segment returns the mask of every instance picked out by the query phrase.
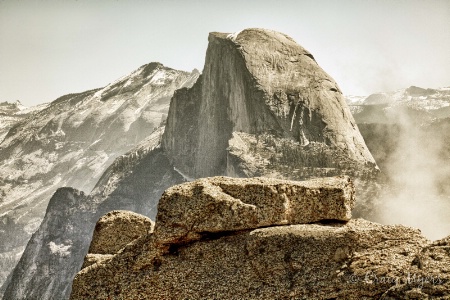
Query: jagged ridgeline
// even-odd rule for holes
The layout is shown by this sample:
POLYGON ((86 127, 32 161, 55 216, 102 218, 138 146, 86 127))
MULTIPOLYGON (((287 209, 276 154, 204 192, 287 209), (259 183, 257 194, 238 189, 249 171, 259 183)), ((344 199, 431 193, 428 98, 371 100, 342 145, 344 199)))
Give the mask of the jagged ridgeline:
POLYGON ((163 139, 163 147, 172 163, 183 173, 192 178, 225 174, 238 177, 263 176, 296 179, 343 174, 364 177, 377 172, 375 161, 367 148, 341 92, 334 80, 320 68, 312 55, 288 36, 274 31, 259 29, 247 29, 235 34, 210 33, 209 42, 203 74, 191 89, 178 89, 172 99, 165 133, 163 139))

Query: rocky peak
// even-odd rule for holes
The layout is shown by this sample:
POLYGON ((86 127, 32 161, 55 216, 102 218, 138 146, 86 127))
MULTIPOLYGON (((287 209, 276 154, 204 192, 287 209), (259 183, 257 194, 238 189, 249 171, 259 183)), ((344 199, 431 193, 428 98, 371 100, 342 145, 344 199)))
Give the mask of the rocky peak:
POLYGON ((22 120, 26 116, 20 113, 26 109, 26 107, 22 105, 20 101, 18 100, 12 102, 0 102, 0 144, 11 128, 22 120))
POLYGON ((18 100, 17 100, 13 102, 4 101, 6 102, 0 102, 0 114, 13 114, 21 110, 27 108, 18 100))
MULTIPOLYGON (((171 186, 193 178, 218 175, 253 177, 261 176, 300 180, 305 178, 347 174, 341 170, 350 167, 358 172, 366 167, 374 169, 375 165, 348 113, 338 87, 317 65, 312 55, 281 33, 258 29, 249 29, 233 35, 212 32, 202 75, 197 74, 169 86, 177 89, 172 97, 161 147, 157 146, 163 128, 153 131, 151 142, 118 157, 101 178, 91 195, 77 205, 81 211, 95 202, 97 207, 90 220, 82 222, 70 216, 65 221, 85 234, 94 231, 94 215, 117 209, 133 210, 154 219, 157 204, 163 191, 171 186), (189 86, 198 77, 196 84, 189 86)), ((158 260, 153 260, 155 253, 166 258, 188 244, 227 235, 233 236, 243 233, 251 239, 250 230, 260 230, 261 234, 273 234, 271 230, 265 231, 265 226, 274 227, 302 222, 324 221, 342 225, 350 218, 349 210, 353 205, 352 193, 346 184, 334 189, 293 184, 299 197, 295 198, 287 184, 276 180, 258 184, 250 179, 242 184, 226 183, 225 178, 188 183, 179 199, 175 190, 169 190, 160 202, 159 210, 167 210, 173 213, 159 215, 155 231, 160 241, 148 234, 126 246, 126 255, 139 256, 139 262, 129 263, 137 266, 158 269, 158 260), (182 204, 175 211, 174 206, 177 202, 197 206, 196 210, 186 210, 182 204), (310 210, 305 208, 310 198, 314 203, 310 210), (255 205, 255 194, 263 202, 255 205), (213 214, 210 219, 202 209, 213 214), (234 220, 229 218, 234 211, 234 220)), ((74 111, 70 116, 80 130, 81 125, 90 133, 97 120, 111 128, 108 115, 113 123, 128 132, 123 138, 133 138, 132 131, 138 134, 150 134, 156 110, 158 125, 163 125, 160 116, 168 106, 168 97, 161 98, 160 89, 172 71, 155 64, 146 66, 91 94, 71 107, 83 108, 88 102, 99 106, 88 123, 83 122, 86 113, 74 111), (139 107, 147 102, 150 91, 159 96, 145 110, 139 107), (143 119, 123 128, 140 113, 143 119), (114 108, 120 110, 120 117, 109 114, 114 108), (134 86, 139 87, 145 76, 145 84, 137 91, 134 86), (144 76, 145 68, 150 74, 144 76)), ((27 245, 24 255, 30 262, 43 255, 31 277, 45 278, 46 254, 39 240, 27 245)), ((67 286, 71 278, 64 264, 81 266, 83 262, 74 255, 70 260, 52 265, 52 286, 67 286)), ((90 259, 84 262, 87 270, 115 259, 112 253, 92 253, 90 259)), ((15 286, 9 295, 16 295, 24 291, 51 290, 42 279, 38 285, 15 286)), ((105 141, 89 135, 89 149, 104 149, 105 141)), ((31 265, 20 264, 13 273, 16 277, 31 270, 31 265)), ((61 236, 57 228, 47 228, 42 228, 43 236, 61 236)), ((105 134, 101 136, 115 146, 120 142, 115 135, 105 134)), ((77 254, 86 253, 89 247, 85 240, 79 243, 77 254)), ((291 239, 273 237, 283 244, 291 244, 291 239)), ((199 295, 191 295, 185 298, 206 298, 199 295)), ((332 234, 325 230, 323 241, 332 234)), ((63 127, 67 140, 70 132, 63 127)), ((49 126, 59 126, 55 119, 49 126)), ((161 300, 168 295, 158 295, 161 300)), ((301 236, 303 231, 294 229, 301 236)))
POLYGON ((243 132, 258 136, 266 133, 278 138, 284 138, 297 142, 300 147, 313 143, 320 143, 331 149, 336 149, 352 160, 362 165, 375 163, 361 136, 339 88, 332 78, 319 67, 311 54, 286 35, 273 31, 261 29, 247 29, 235 34, 217 33, 210 33, 208 46, 203 74, 192 88, 180 91, 174 95, 163 140, 163 146, 177 168, 192 177, 199 177, 226 174, 228 144, 233 132, 243 132), (185 140, 188 136, 191 146, 186 146, 185 140), (192 124, 192 118, 199 121, 192 124))
POLYGON ((201 73, 198 69, 194 68, 191 72, 192 74, 196 74, 200 75, 201 73))

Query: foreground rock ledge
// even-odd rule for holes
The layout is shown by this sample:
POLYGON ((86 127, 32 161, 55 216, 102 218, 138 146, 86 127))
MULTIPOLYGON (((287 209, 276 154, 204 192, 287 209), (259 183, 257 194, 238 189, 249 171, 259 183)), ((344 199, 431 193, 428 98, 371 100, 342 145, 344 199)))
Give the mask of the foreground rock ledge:
POLYGON ((92 254, 88 254, 84 268, 74 278, 71 299, 410 299, 425 299, 429 296, 444 300, 449 294, 449 244, 447 239, 430 244, 417 230, 403 226, 385 226, 360 219, 348 221, 354 200, 352 182, 346 177, 321 179, 304 182, 293 182, 262 178, 240 179, 214 177, 179 185, 166 190, 159 204, 156 226, 153 232, 146 226, 137 227, 129 222, 142 224, 143 219, 131 213, 120 212, 106 217, 111 225, 100 240, 116 239, 111 233, 122 231, 125 224, 137 229, 134 234, 141 232, 141 236, 125 246, 115 254, 105 254, 97 258, 92 254), (345 213, 335 207, 348 207, 345 213), (288 222, 309 223, 292 225, 288 222))
POLYGON ((354 194, 354 187, 349 177, 343 176, 318 179, 306 181, 291 181, 268 178, 241 178, 219 177, 204 178, 191 182, 174 186, 165 191, 160 200, 156 219, 155 236, 159 244, 170 244, 190 241, 200 239, 203 234, 251 229, 267 226, 310 223, 327 220, 347 221, 351 219, 351 211, 355 203, 354 194))
POLYGON ((167 254, 148 268, 137 270, 131 267, 135 264, 135 257, 141 254, 149 240, 149 236, 142 237, 122 250, 113 258, 86 268, 79 272, 73 282, 71 299, 252 299, 377 299, 395 283, 380 278, 408 279, 406 271, 412 268, 419 271, 414 265, 415 256, 426 243, 419 231, 401 226, 384 226, 363 220, 352 220, 345 224, 340 223, 328 224, 306 224, 270 227, 236 232, 228 232, 221 235, 213 236, 185 245, 174 245, 167 254))

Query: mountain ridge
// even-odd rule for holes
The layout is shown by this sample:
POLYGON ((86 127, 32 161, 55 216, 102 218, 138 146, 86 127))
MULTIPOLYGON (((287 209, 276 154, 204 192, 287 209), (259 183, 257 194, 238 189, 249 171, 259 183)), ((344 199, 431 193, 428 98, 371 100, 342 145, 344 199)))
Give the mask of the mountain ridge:
POLYGON ((0 145, 0 239, 7 241, 0 246, 1 283, 14 263, 7 258, 17 256, 24 248, 31 235, 38 227, 43 217, 49 200, 58 187, 71 186, 89 193, 105 170, 116 158, 132 149, 158 129, 167 116, 170 98, 177 88, 190 85, 198 77, 198 73, 190 73, 169 68, 159 63, 150 63, 142 66, 133 72, 102 88, 61 96, 50 103, 42 105, 25 115, 11 127, 0 145))

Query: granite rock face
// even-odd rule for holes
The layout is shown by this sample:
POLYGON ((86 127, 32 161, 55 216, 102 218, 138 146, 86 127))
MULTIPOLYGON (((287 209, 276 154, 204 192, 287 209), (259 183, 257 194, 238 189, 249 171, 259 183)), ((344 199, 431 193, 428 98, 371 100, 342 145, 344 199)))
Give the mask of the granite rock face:
POLYGON ((26 248, 27 255, 22 255, 11 277, 11 281, 5 290, 4 299, 64 299, 70 292, 70 287, 66 283, 81 265, 77 262, 86 254, 78 249, 84 244, 90 240, 89 228, 81 226, 73 226, 73 222, 67 222, 72 218, 83 224, 89 223, 93 208, 88 198, 83 192, 70 188, 59 188, 49 202, 49 207, 46 212, 44 220, 37 231, 33 234, 26 248), (58 232, 58 235, 51 235, 47 232, 58 232), (59 276, 53 276, 56 269, 59 276), (84 207, 80 209, 81 203, 85 203, 84 207))
MULTIPOLYGON (((341 161, 342 167, 349 160, 355 163, 355 167, 376 168, 374 159, 368 150, 339 88, 332 78, 319 67, 311 54, 286 35, 274 31, 261 29, 247 29, 235 34, 210 33, 204 69, 202 75, 192 88, 178 90, 171 101, 166 130, 163 139, 163 147, 175 167, 188 176, 194 178, 221 175, 233 175, 227 173, 227 148, 234 132, 242 132, 256 136, 265 134, 297 143, 295 147, 306 155, 313 156, 320 155, 302 148, 310 145, 328 150, 327 156, 330 160, 322 160, 323 164, 315 167, 328 168, 333 167, 341 161), (333 161, 334 165, 329 165, 326 161, 333 161)), ((304 162, 303 167, 311 166, 304 162)))
POLYGON ((405 271, 406 277, 403 281, 396 285, 391 287, 380 299, 384 300, 405 299, 448 299, 450 295, 450 236, 431 243, 422 249, 415 257, 412 263, 405 271))
MULTIPOLYGON (((96 187, 90 195, 85 195, 81 192, 70 188, 64 188, 57 191, 50 201, 44 219, 39 228, 28 243, 22 256, 16 267, 11 274, 9 282, 5 287, 3 299, 19 300, 24 299, 69 299, 72 280, 81 267, 91 265, 111 258, 112 254, 103 254, 91 253, 83 263, 83 259, 88 251, 96 224, 100 217, 113 210, 132 210, 154 218, 156 214, 156 203, 163 191, 173 185, 183 182, 183 178, 172 168, 160 149, 157 147, 161 131, 157 131, 149 137, 136 148, 117 159, 114 164, 109 167, 100 181, 100 186, 96 187), (61 248, 66 255, 60 258, 58 248, 61 248), (50 244, 55 253, 51 252, 50 244)), ((150 229, 143 225, 148 223, 148 218, 129 214, 123 223, 119 222, 119 226, 114 225, 115 221, 121 218, 106 218, 106 223, 113 222, 105 230, 119 231, 124 227, 120 225, 134 220, 138 221, 138 228, 142 228, 146 233, 150 229)), ((131 235, 120 243, 128 242, 139 233, 139 229, 129 229, 131 235)), ((115 241, 122 239, 116 236, 115 241)), ((108 245, 107 241, 102 245, 108 245)))
POLYGON ((118 252, 128 244, 141 237, 152 233, 154 229, 154 222, 142 215, 128 211, 124 211, 114 210, 101 217, 97 222, 93 234, 91 243, 89 248, 89 252, 85 257, 82 269, 94 264, 103 262, 111 259, 118 252))
POLYGON ((353 184, 348 177, 337 178, 333 177, 300 182, 296 182, 269 178, 246 178, 212 177, 197 180, 172 187, 165 191, 159 202, 155 234, 158 243, 163 244, 186 242, 201 239, 202 234, 209 233, 245 230, 267 226, 310 223, 326 220, 347 221, 351 219, 351 210, 355 204, 353 184))
MULTIPOLYGON (((314 193, 307 195, 302 192, 298 182, 269 181, 262 185, 261 179, 248 180, 223 178, 211 178, 169 188, 161 201, 154 232, 137 238, 114 255, 83 268, 75 277, 72 288, 71 299, 120 299, 124 297, 137 299, 377 299, 391 295, 410 295, 428 292, 420 290, 424 287, 407 280, 411 274, 422 274, 427 266, 435 269, 433 274, 442 278, 443 271, 448 271, 448 264, 437 265, 450 259, 445 240, 432 245, 417 230, 402 226, 386 226, 359 219, 352 219, 347 222, 317 218, 314 223, 302 224, 281 224, 277 221, 285 218, 285 210, 271 210, 273 204, 265 201, 266 191, 273 189, 296 190, 295 194, 314 199, 314 193), (233 214, 233 209, 240 206, 255 206, 262 210, 266 208, 279 216, 262 225, 254 222, 252 214, 233 214), (199 228, 202 233, 189 239, 174 237, 169 235, 188 224, 190 220, 196 220, 191 224, 192 232, 199 228), (212 219, 200 217, 196 205, 204 206, 212 219), (188 195, 193 204, 181 209, 187 202, 180 195, 188 195), (223 205, 213 205, 213 200, 201 202, 208 195, 223 205), (237 215, 246 226, 234 226, 237 215), (183 224, 174 221, 186 220, 183 224), (213 221, 222 218, 220 223, 213 221), (144 258, 148 263, 142 264, 144 258)), ((449 295, 449 287, 445 279, 428 285, 434 292, 428 295, 449 295)), ((342 184, 346 180, 333 178, 334 183, 323 181, 324 194, 333 184, 338 185, 336 190, 342 192, 342 184)), ((317 181, 301 183, 313 190, 321 184, 317 181)), ((294 213, 301 219, 302 211, 298 210, 294 213)), ((271 198, 277 199, 277 192, 271 198)))
POLYGON ((114 254, 126 245, 141 236, 153 232, 154 223, 147 217, 127 211, 119 211, 115 210, 108 213, 102 217, 100 219, 96 224, 89 250, 89 253, 96 254, 114 254))

